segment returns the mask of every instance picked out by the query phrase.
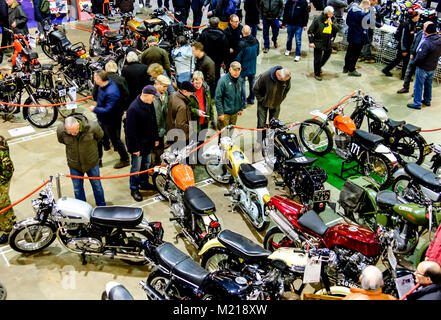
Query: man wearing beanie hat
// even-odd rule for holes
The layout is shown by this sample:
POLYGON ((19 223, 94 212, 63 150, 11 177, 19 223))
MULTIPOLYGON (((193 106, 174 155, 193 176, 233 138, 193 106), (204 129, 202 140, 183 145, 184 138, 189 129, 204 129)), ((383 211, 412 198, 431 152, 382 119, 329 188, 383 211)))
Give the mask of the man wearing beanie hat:
MULTIPOLYGON (((142 92, 130 105, 127 111, 126 122, 126 142, 128 150, 131 155, 131 168, 130 173, 142 171, 149 169, 151 158, 151 152, 154 147, 159 145, 159 141, 155 110, 153 103, 156 98, 160 96, 154 86, 148 85, 143 88, 142 92)), ((153 190, 153 185, 149 183, 149 177, 148 173, 138 175, 130 176, 130 186, 131 194, 135 201, 141 201, 144 199, 138 190, 153 190)))
POLYGON ((174 92, 170 97, 168 103, 166 123, 167 139, 168 142, 176 141, 176 137, 183 137, 182 133, 184 133, 186 141, 189 141, 190 131, 191 112, 189 107, 190 101, 189 97, 197 90, 190 81, 183 81, 178 91, 174 92), (173 129, 178 129, 183 131, 180 132, 169 132, 173 129))
POLYGON ((141 54, 140 61, 143 64, 149 66, 154 63, 160 64, 165 70, 168 76, 170 77, 171 73, 169 57, 167 51, 163 49, 158 47, 157 37, 153 36, 149 36, 147 39, 147 43, 149 47, 141 54))

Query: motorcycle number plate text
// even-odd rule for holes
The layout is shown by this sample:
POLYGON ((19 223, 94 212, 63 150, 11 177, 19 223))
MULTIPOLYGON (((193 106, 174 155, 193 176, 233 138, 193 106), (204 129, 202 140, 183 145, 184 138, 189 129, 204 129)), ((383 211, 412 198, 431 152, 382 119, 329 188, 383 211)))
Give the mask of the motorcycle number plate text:
POLYGON ((352 153, 353 154, 357 156, 359 155, 360 151, 360 146, 354 143, 352 143, 350 149, 352 153))
POLYGON ((309 113, 320 118, 324 120, 327 120, 327 118, 326 114, 323 113, 318 110, 314 110, 309 113))
POLYGON ((316 283, 320 282, 321 268, 321 260, 316 258, 317 257, 311 257, 313 258, 308 258, 307 263, 305 267, 304 275, 303 279, 303 283, 316 283))

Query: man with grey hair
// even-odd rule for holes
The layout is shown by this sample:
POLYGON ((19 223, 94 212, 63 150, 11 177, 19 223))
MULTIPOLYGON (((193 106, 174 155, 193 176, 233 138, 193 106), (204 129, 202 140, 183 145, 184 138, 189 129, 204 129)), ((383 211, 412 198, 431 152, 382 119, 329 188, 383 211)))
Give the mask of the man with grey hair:
POLYGON ((350 289, 351 293, 346 296, 343 300, 396 300, 396 298, 390 295, 382 293, 382 287, 384 283, 382 273, 376 266, 370 265, 365 268, 362 272, 359 279, 361 283, 362 288, 357 288, 351 287, 350 289))
POLYGON ((416 281, 419 285, 419 288, 407 296, 407 300, 441 300, 441 269, 440 265, 436 262, 432 261, 421 261, 418 265, 414 273, 416 281))
POLYGON ((134 101, 142 90, 147 84, 150 77, 147 73, 148 67, 147 65, 139 63, 138 55, 134 51, 130 51, 127 55, 126 59, 127 63, 123 68, 121 74, 125 79, 127 83, 129 91, 129 96, 128 100, 129 104, 134 101))
MULTIPOLYGON (((104 133, 97 122, 88 120, 83 114, 77 113, 66 118, 63 124, 60 124, 57 129, 57 135, 58 141, 66 146, 66 152, 67 162, 71 175, 76 176, 84 176, 85 173, 89 177, 99 177, 100 173, 99 168, 98 143, 102 138, 104 133)), ((99 179, 90 179, 90 181, 97 206, 105 206, 104 192, 101 183, 99 179)), ((86 197, 84 189, 84 179, 72 178, 74 190, 75 198, 81 200, 86 201, 86 197)))

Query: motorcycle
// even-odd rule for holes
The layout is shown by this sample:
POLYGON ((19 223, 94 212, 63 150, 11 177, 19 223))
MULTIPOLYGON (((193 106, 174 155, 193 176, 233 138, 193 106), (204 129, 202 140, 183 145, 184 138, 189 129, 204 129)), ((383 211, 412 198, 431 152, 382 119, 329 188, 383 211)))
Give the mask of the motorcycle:
POLYGON ((355 160, 357 170, 361 169, 361 173, 372 178, 379 184, 382 189, 388 188, 392 183, 392 173, 397 170, 398 164, 398 160, 390 149, 383 144, 384 138, 372 133, 367 132, 356 128, 354 121, 350 117, 343 115, 343 106, 341 105, 331 111, 326 115, 317 110, 310 112, 323 120, 313 119, 306 120, 300 124, 299 133, 300 140, 307 150, 316 155, 323 155, 329 153, 333 148, 335 140, 335 151, 338 157, 343 158, 340 175, 342 177, 344 172, 355 168, 344 168, 345 164, 355 160), (333 133, 331 133, 329 121, 333 121, 333 133))
MULTIPOLYGON (((435 174, 440 177, 441 173, 441 150, 434 145, 432 143, 430 146, 430 149, 434 154, 431 159, 430 162, 432 162, 431 168, 435 174)), ((440 147, 441 147, 441 145, 437 145, 440 147)))
POLYGON ((169 221, 176 221, 180 227, 184 236, 198 249, 202 247, 207 241, 215 237, 222 228, 215 214, 216 209, 214 204, 210 198, 201 190, 195 186, 194 174, 192 168, 188 165, 182 163, 197 145, 193 143, 180 150, 175 149, 173 152, 166 152, 161 155, 161 159, 164 165, 154 167, 153 182, 156 188, 163 198, 169 201, 170 206, 173 217, 169 221))
POLYGON ((276 186, 288 187, 290 193, 290 197, 312 208, 317 212, 325 210, 327 201, 330 199, 330 190, 325 190, 324 183, 327 178, 326 172, 321 168, 312 166, 317 159, 306 157, 302 150, 295 134, 288 132, 289 128, 281 121, 277 119, 271 119, 269 126, 269 133, 264 141, 263 153, 266 164, 282 176, 282 182, 275 181, 276 186))
POLYGON ((430 152, 430 148, 424 138, 420 135, 421 128, 405 122, 406 121, 396 121, 389 118, 387 114, 388 110, 382 105, 376 103, 372 97, 365 95, 364 97, 360 91, 354 98, 356 102, 355 109, 351 115, 357 128, 361 128, 364 118, 366 117, 369 132, 376 134, 384 138, 384 143, 394 154, 397 158, 400 164, 412 163, 423 164, 426 155, 430 152))
MULTIPOLYGON (((7 75, 2 78, 0 76, 0 101, 15 104, 21 104, 24 93, 28 94, 28 97, 23 104, 30 105, 36 105, 36 107, 22 107, 23 118, 30 122, 34 126, 40 128, 45 128, 51 126, 56 121, 58 114, 58 109, 56 106, 52 107, 37 107, 40 105, 44 105, 55 104, 51 97, 45 95, 41 95, 31 87, 31 75, 23 72, 17 72, 13 75, 7 75)), ((11 116, 20 112, 20 107, 16 106, 11 106, 0 103, 0 112, 4 114, 4 119, 6 120, 11 116)))
MULTIPOLYGON (((268 217, 264 215, 264 197, 270 194, 267 188, 268 179, 263 175, 250 163, 242 150, 234 144, 233 140, 229 136, 221 137, 220 145, 210 147, 201 155, 206 162, 205 167, 208 174, 212 178, 217 182, 224 184, 230 184, 227 195, 233 203, 233 210, 238 206, 245 213, 245 217, 250 221, 257 231, 262 231, 266 229, 269 223, 268 217)), ((229 125, 228 130, 232 127, 229 125)))
POLYGON ((13 250, 23 253, 34 253, 42 250, 47 247, 57 238, 60 244, 69 251, 81 255, 83 265, 87 263, 86 256, 95 256, 115 258, 130 263, 141 264, 145 263, 143 249, 139 245, 140 241, 145 239, 154 244, 162 243, 163 231, 161 222, 148 222, 143 216, 143 209, 119 206, 99 207, 93 208, 86 202, 80 200, 64 197, 55 201, 52 190, 52 176, 49 183, 39 194, 39 198, 32 201, 32 206, 37 215, 18 222, 14 225, 9 237, 9 244, 13 250))

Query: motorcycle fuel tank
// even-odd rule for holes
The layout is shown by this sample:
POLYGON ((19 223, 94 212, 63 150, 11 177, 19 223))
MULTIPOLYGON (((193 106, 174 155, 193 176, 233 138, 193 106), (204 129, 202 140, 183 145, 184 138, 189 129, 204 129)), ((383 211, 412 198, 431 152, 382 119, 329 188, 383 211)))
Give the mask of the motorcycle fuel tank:
POLYGON ((64 197, 56 200, 56 206, 58 210, 59 210, 70 219, 72 223, 82 224, 86 224, 90 221, 90 216, 93 210, 92 206, 86 202, 79 200, 71 198, 64 197))
POLYGON ((189 166, 181 164, 178 164, 171 169, 172 176, 175 183, 181 190, 185 191, 188 187, 193 186, 195 186, 195 182, 194 175, 192 168, 189 166))
POLYGON ((342 246, 355 251, 359 252, 368 257, 377 256, 380 254, 380 244, 376 237, 374 232, 369 229, 352 224, 344 223, 340 223, 333 226, 329 227, 324 236, 324 241, 327 247, 331 249, 336 246, 342 246))
POLYGON ((303 153, 301 152, 301 148, 295 135, 296 134, 290 133, 283 133, 275 136, 275 144, 277 148, 278 148, 285 158, 289 159, 293 157, 299 156, 303 156, 303 153))
POLYGON ((335 127, 339 130, 352 136, 354 131, 357 129, 355 124, 353 120, 348 116, 342 115, 340 114, 335 117, 333 122, 335 127))
POLYGON ((403 204, 405 203, 401 204, 398 204, 394 206, 393 210, 396 212, 406 220, 416 225, 422 225, 428 223, 428 219, 425 214, 428 214, 426 207, 420 206, 418 204, 414 203, 409 203, 403 204))
POLYGON ((383 122, 385 122, 389 119, 388 118, 386 111, 383 108, 373 107, 369 107, 367 110, 367 114, 369 118, 383 122))

